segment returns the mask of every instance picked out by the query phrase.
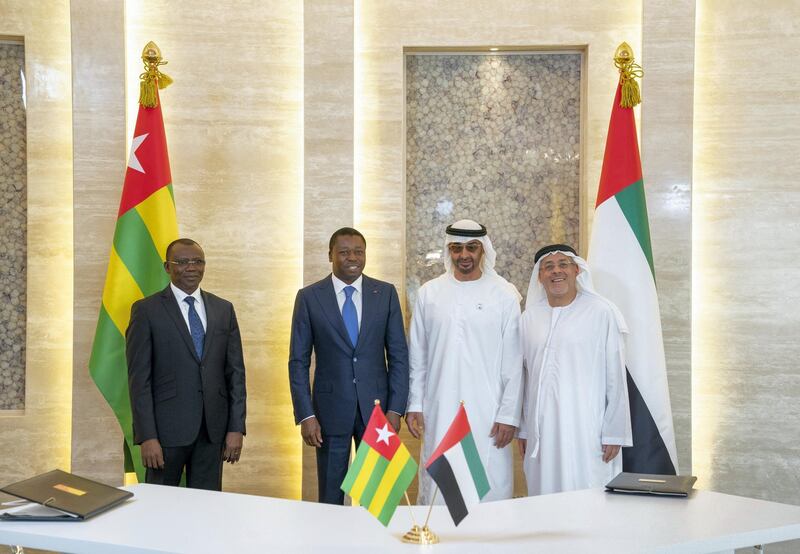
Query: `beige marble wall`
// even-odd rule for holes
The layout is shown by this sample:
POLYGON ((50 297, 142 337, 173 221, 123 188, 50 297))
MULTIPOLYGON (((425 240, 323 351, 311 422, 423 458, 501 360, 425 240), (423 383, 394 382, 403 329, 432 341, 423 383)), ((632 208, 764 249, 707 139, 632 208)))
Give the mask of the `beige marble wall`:
POLYGON ((642 84, 643 99, 640 122, 642 160, 661 316, 679 468, 680 473, 691 473, 691 255, 692 131, 693 119, 695 0, 644 0, 642 18, 642 51, 636 55, 644 69, 642 84))
MULTIPOLYGON (((353 224, 353 1, 349 0, 304 0, 304 89, 303 266, 303 285, 311 284, 330 272, 328 249, 330 235, 338 228, 353 224)), ((316 455, 312 447, 303 446, 303 500, 317 500, 316 455)), ((372 259, 372 249, 370 244, 368 261, 372 259)), ((298 427, 295 433, 300 443, 298 427)))
POLYGON ((721 0, 703 0, 697 4, 697 22, 694 114, 693 261, 693 468, 704 488, 800 505, 800 411, 797 360, 800 355, 800 290, 794 285, 800 277, 800 226, 800 190, 797 183, 800 167, 800 66, 798 62, 800 6, 797 2, 738 3, 735 10, 721 0))
POLYGON ((0 482, 5 483, 56 467, 70 470, 70 423, 72 367, 71 357, 72 313, 72 256, 73 252, 71 96, 69 7, 66 1, 28 2, 24 0, 0 0, 0 36, 23 38, 25 43, 27 99, 28 249, 26 391, 24 411, 0 412, 0 482))
POLYGON ((120 485, 123 481, 122 433, 115 417, 89 375, 88 366, 101 300, 126 164, 125 93, 124 3, 99 0, 72 0, 70 4, 72 37, 74 189, 74 258, 73 346, 72 467, 75 474, 91 476, 113 485, 120 485))

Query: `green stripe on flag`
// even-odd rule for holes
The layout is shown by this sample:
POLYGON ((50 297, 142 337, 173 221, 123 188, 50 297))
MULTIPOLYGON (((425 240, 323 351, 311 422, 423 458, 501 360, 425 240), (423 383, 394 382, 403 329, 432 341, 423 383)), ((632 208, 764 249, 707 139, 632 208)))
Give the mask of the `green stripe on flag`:
POLYGON ((161 257, 144 222, 136 209, 130 209, 118 219, 114 237, 114 246, 118 254, 138 285, 144 296, 148 296, 164 288, 169 279, 163 268, 161 257))
POLYGON ((368 444, 362 441, 357 450, 355 458, 352 463, 340 488, 349 494, 369 452, 370 448, 368 444))
POLYGON ((410 456, 399 475, 389 494, 385 503, 378 517, 379 521, 386 526, 389 522, 401 499, 417 472, 418 467, 415 461, 410 456))
POLYGON ((125 357, 125 340, 108 314, 104 306, 101 306, 89 366, 90 373, 98 388, 114 412, 119 422, 125 439, 125 471, 136 471, 139 481, 144 482, 144 469, 138 447, 133 444, 132 417, 127 377, 127 365, 125 357))
POLYGON ((361 496, 359 502, 360 506, 368 507, 371 502, 374 495, 389 464, 389 460, 379 455, 372 472, 361 496))
POLYGON ((615 195, 615 197, 633 232, 637 239, 650 267, 651 273, 655 282, 655 275, 651 244, 645 193, 643 186, 643 180, 639 180, 623 189, 615 195))
POLYGON ((464 436, 460 443, 477 491, 479 499, 481 498, 488 492, 490 488, 486 474, 478 453, 473 437, 471 432, 464 436))

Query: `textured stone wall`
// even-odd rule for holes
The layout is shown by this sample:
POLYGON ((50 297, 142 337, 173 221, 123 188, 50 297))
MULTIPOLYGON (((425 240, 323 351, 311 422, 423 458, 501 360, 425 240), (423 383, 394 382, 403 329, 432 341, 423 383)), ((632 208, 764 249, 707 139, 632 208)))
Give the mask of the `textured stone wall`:
POLYGON ((550 242, 567 242, 578 247, 579 233, 581 55, 561 53, 494 55, 423 54, 406 56, 406 168, 407 290, 410 306, 420 285, 444 271, 441 259, 445 225, 466 217, 485 224, 497 253, 497 272, 511 281, 524 296, 527 291, 536 249, 550 242))
POLYGON ((26 302, 27 212, 26 157, 26 115, 23 94, 24 48, 22 44, 0 43, 0 238, 0 334, 0 410, 24 409, 25 381, 26 302))

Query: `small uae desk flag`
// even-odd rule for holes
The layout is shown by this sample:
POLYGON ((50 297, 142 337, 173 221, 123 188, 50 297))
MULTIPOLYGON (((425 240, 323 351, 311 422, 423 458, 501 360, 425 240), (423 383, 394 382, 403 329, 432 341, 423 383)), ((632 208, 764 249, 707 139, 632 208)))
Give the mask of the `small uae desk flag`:
POLYGON ((341 486, 342 490, 351 497, 354 502, 364 507, 385 526, 387 526, 404 494, 416 475, 418 466, 397 434, 387 420, 377 400, 353 461, 341 486))
POLYGON ((611 114, 593 224, 588 260, 596 290, 614 303, 620 310, 630 330, 626 340, 627 381, 634 446, 622 449, 624 472, 676 475, 678 468, 661 325, 644 185, 633 108, 641 99, 636 77, 641 76, 641 68, 634 63, 632 51, 626 42, 618 47, 614 60, 620 74, 611 114))
POLYGON ((479 503, 490 489, 487 477, 475 444, 465 409, 462 403, 449 429, 427 463, 426 469, 436 483, 444 498, 446 504, 456 526, 468 515, 469 508, 479 503))
POLYGON ((163 63, 160 51, 152 41, 145 46, 142 56, 145 66, 140 89, 139 110, 123 187, 96 331, 89 364, 90 375, 118 419, 124 438, 125 472, 136 472, 139 482, 144 482, 145 473, 138 447, 134 445, 125 348, 125 333, 129 321, 131 305, 138 300, 163 289, 170 281, 163 267, 166 246, 179 237, 164 127, 157 89, 166 87, 172 80, 157 69, 163 63))

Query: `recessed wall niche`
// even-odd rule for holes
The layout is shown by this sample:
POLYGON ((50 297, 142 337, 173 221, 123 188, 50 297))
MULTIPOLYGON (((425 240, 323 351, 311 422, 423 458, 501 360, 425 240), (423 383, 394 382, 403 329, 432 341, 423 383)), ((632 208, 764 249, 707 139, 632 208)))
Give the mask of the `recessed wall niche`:
POLYGON ((0 334, 0 410, 24 409, 25 381, 26 299, 27 219, 26 141, 26 113, 24 47, 21 41, 0 40, 0 238, 0 334))
POLYGON ((419 286, 442 273, 445 226, 459 219, 470 218, 486 225, 497 254, 496 271, 513 283, 524 297, 530 280, 535 250, 548 243, 565 242, 579 247, 581 52, 529 51, 496 54, 407 52, 405 59, 406 85, 406 283, 409 306, 413 306, 419 286))

